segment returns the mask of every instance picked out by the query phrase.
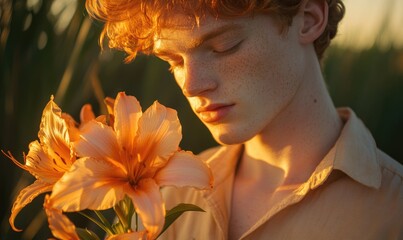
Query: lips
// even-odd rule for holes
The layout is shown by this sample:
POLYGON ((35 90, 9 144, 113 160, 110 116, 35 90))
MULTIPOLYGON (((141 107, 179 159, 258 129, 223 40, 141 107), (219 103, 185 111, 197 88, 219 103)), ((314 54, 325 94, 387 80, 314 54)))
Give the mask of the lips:
POLYGON ((196 111, 203 122, 210 123, 218 122, 224 118, 227 115, 234 105, 235 104, 211 104, 209 105, 200 107, 196 109, 196 111))

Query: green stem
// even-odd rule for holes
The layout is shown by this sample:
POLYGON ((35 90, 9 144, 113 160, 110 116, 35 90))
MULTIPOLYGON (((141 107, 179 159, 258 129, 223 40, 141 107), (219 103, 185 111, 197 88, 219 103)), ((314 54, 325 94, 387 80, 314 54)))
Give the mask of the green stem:
POLYGON ((112 229, 110 229, 94 218, 85 213, 80 211, 81 212, 77 212, 87 218, 93 222, 101 228, 107 233, 110 235, 114 235, 114 233, 112 229))
POLYGON ((136 211, 135 214, 135 220, 136 224, 135 227, 136 229, 134 230, 138 231, 138 215, 136 211))
POLYGON ((98 217, 101 221, 104 226, 111 230, 112 229, 112 225, 109 222, 103 215, 100 211, 96 210, 93 210, 98 217))
POLYGON ((127 220, 123 211, 119 205, 117 205, 119 204, 115 205, 114 210, 119 219, 123 226, 126 231, 129 228, 127 220))
POLYGON ((132 218, 134 213, 135 213, 133 204, 131 198, 127 197, 127 194, 124 199, 124 203, 125 203, 124 205, 126 209, 127 215, 126 213, 128 224, 128 225, 131 229, 132 223, 132 218))

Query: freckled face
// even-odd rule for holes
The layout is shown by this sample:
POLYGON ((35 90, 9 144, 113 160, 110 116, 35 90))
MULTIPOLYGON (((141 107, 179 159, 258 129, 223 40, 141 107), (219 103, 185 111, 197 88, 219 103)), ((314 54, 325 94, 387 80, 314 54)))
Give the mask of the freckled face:
POLYGON ((271 17, 263 15, 225 20, 208 17, 201 21, 199 28, 179 15, 174 18, 175 24, 163 27, 155 42, 155 54, 170 64, 177 83, 187 98, 193 110, 200 119, 208 128, 216 140, 222 144, 234 144, 244 142, 262 133, 270 124, 288 105, 292 100, 299 87, 304 70, 302 48, 298 40, 296 26, 291 26, 286 34, 280 34, 279 28, 271 17))

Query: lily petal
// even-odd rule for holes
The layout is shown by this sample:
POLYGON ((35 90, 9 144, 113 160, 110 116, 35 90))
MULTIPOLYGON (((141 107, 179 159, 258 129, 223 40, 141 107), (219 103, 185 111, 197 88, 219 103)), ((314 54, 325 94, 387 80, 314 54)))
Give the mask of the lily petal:
POLYGON ((80 115, 80 124, 84 124, 94 119, 95 119, 95 115, 90 104, 86 104, 81 108, 80 115))
POLYGON ((147 109, 139 121, 139 134, 137 142, 141 157, 146 159, 146 161, 151 162, 154 167, 162 167, 165 163, 173 154, 177 150, 182 137, 181 130, 181 126, 175 110, 167 108, 156 101, 154 104, 147 109))
POLYGON ((165 217, 165 206, 158 186, 153 179, 144 179, 139 182, 137 187, 134 190, 134 192, 128 194, 132 200, 136 210, 140 217, 144 226, 147 231, 148 239, 155 239, 162 230, 164 225, 165 217))
POLYGON ((52 150, 66 163, 69 167, 74 160, 70 150, 70 140, 67 123, 62 117, 62 112, 60 108, 54 103, 52 98, 45 107, 43 111, 40 127, 40 130, 38 134, 41 143, 48 148, 52 150))
POLYGON ((109 162, 90 158, 81 158, 74 163, 69 171, 65 173, 61 179, 54 185, 51 199, 54 207, 63 210, 64 212, 79 211, 85 209, 102 210, 110 208, 123 198, 125 194, 123 190, 127 187, 127 175, 124 169, 117 167, 109 162))
POLYGON ((71 167, 66 165, 61 158, 57 156, 54 152, 48 149, 48 153, 52 153, 51 156, 45 153, 41 145, 38 141, 34 141, 29 144, 29 151, 26 157, 26 164, 25 162, 26 168, 23 169, 28 170, 31 174, 37 178, 49 183, 54 183, 71 167), (52 160, 50 157, 53 155, 52 160))
POLYGON ((14 231, 22 231, 15 227, 14 222, 15 218, 18 214, 25 206, 33 201, 36 197, 42 193, 51 191, 53 186, 53 184, 51 184, 44 182, 40 180, 36 180, 34 183, 21 190, 14 203, 11 211, 11 215, 9 219, 9 222, 11 226, 14 231))
POLYGON ((207 164, 198 158, 190 152, 181 151, 176 153, 171 157, 166 166, 156 173, 154 178, 159 186, 169 186, 186 187, 184 186, 195 187, 201 189, 207 189, 213 187, 213 176, 211 171, 207 164))
POLYGON ((62 113, 61 115, 62 117, 65 121, 68 128, 69 138, 70 142, 73 141, 77 140, 79 137, 79 130, 78 125, 79 125, 74 119, 72 116, 66 113, 62 113))
POLYGON ((108 97, 107 96, 104 100, 104 102, 107 108, 107 110, 109 114, 113 114, 114 105, 115 103, 115 99, 108 97))
POLYGON ((54 237, 56 237, 59 239, 80 240, 79 236, 77 235, 75 226, 60 210, 53 208, 51 202, 50 204, 49 195, 46 195, 45 198, 44 207, 46 214, 48 218, 49 227, 54 237))
POLYGON ((142 232, 133 232, 121 234, 115 235, 110 236, 105 239, 108 240, 146 240, 146 236, 145 231, 140 231, 142 232))
POLYGON ((120 92, 117 96, 115 101, 114 110, 114 127, 120 146, 128 152, 133 152, 138 126, 138 120, 141 116, 142 112, 140 104, 135 97, 131 96, 127 96, 124 92, 120 92))
POLYGON ((106 158, 117 160, 119 159, 119 150, 117 141, 116 136, 112 128, 108 126, 94 120, 87 123, 83 128, 80 136, 80 140, 76 141, 72 144, 74 149, 79 156, 97 158, 99 159, 106 158))
POLYGON ((53 183, 57 181, 63 174, 60 170, 58 166, 53 162, 43 150, 42 147, 38 141, 32 141, 29 146, 30 149, 28 154, 25 158, 25 164, 20 163, 10 152, 6 153, 7 152, 2 151, 3 154, 10 159, 19 167, 27 171, 31 174, 36 178, 47 183, 53 183))

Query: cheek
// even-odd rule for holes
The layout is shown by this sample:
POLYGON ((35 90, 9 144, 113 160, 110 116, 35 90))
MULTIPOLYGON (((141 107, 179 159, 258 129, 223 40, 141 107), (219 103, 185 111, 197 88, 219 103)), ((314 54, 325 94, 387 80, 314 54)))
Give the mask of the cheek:
POLYGON ((280 83, 282 70, 283 67, 278 60, 282 56, 279 56, 278 52, 268 47, 257 47, 263 44, 259 42, 252 45, 248 46, 243 49, 241 53, 219 65, 221 68, 226 70, 222 72, 222 79, 225 79, 225 86, 224 90, 236 92, 243 92, 246 96, 242 97, 252 98, 263 95, 266 95, 275 90, 280 83))
POLYGON ((292 44, 283 39, 276 39, 263 41, 257 44, 257 46, 262 46, 258 49, 250 50, 251 56, 249 57, 247 65, 250 70, 250 76, 253 77, 252 86, 253 84, 257 95, 262 95, 270 97, 269 101, 282 101, 281 99, 295 92, 299 84, 298 81, 302 64, 298 64, 298 55, 293 48, 292 44))
POLYGON ((184 71, 183 71, 180 69, 176 69, 173 71, 173 75, 176 82, 180 89, 182 90, 182 88, 184 84, 184 71))
MULTIPOLYGON (((199 102, 197 98, 191 98, 187 97, 187 99, 193 111, 195 111, 195 109, 201 105, 200 100, 199 102)), ((197 113, 196 115, 199 117, 197 113)))

